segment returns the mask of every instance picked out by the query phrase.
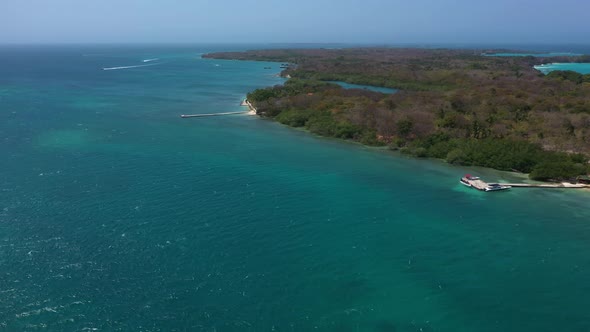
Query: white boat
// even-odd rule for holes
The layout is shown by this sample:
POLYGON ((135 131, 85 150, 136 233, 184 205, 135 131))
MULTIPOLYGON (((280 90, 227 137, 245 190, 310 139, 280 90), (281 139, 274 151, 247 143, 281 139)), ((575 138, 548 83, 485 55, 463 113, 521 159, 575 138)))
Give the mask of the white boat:
POLYGON ((492 191, 497 191, 510 189, 511 187, 511 186, 496 184, 498 183, 492 183, 483 189, 487 192, 492 191))
POLYGON ((460 181, 460 183, 468 187, 471 187, 471 184, 463 178, 461 178, 460 181))
POLYGON ((479 180, 479 177, 473 176, 470 174, 466 174, 460 179, 460 183, 468 187, 473 187, 473 186, 470 181, 477 180, 479 180))

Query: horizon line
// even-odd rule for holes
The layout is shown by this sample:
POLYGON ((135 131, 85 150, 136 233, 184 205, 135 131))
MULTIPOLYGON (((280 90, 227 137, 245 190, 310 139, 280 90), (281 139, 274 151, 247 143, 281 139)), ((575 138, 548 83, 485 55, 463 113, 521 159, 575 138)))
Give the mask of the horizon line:
POLYGON ((161 41, 155 42, 133 41, 111 41, 85 42, 74 41, 70 42, 42 41, 12 42, 4 42, 0 41, 0 45, 376 45, 374 46, 385 45, 389 46, 396 45, 520 45, 524 46, 531 45, 541 46, 550 45, 563 45, 590 46, 590 42, 528 42, 524 43, 518 42, 500 42, 496 41, 492 42, 471 41, 461 42, 426 42, 419 41, 415 42, 349 42, 307 42, 303 41, 295 42, 248 42, 238 41, 234 42, 230 41, 225 42, 197 42, 187 41, 171 42, 161 41))

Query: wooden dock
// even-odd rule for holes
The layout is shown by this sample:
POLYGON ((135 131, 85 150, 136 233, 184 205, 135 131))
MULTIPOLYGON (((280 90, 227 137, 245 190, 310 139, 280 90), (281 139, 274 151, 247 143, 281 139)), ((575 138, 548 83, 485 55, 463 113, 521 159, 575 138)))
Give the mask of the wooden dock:
POLYGON ((221 116, 228 115, 243 114, 247 114, 251 112, 252 111, 241 111, 237 112, 230 112, 216 113, 202 114, 180 115, 181 118, 187 118, 202 117, 221 116))
POLYGON ((590 188, 590 185, 582 184, 574 184, 565 182, 563 183, 559 183, 551 184, 553 183, 541 184, 516 183, 498 183, 501 185, 505 185, 513 187, 528 188, 552 188, 571 189, 575 189, 590 188))
POLYGON ((248 111, 226 112, 219 113, 199 114, 180 115, 181 118, 189 118, 202 117, 223 116, 227 115, 246 114, 250 114, 254 115, 257 114, 257 110, 254 107, 249 101, 245 99, 240 104, 240 106, 246 106, 250 109, 248 111))

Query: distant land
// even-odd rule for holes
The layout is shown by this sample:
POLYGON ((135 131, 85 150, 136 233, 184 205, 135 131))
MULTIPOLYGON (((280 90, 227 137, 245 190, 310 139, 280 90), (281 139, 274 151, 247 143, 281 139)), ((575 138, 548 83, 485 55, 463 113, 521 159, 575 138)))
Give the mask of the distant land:
POLYGON ((483 52, 457 49, 382 48, 350 48, 346 49, 279 49, 205 54, 204 58, 268 61, 290 64, 280 75, 290 78, 284 85, 255 90, 248 94, 248 99, 256 108, 259 115, 295 127, 301 127, 319 135, 357 141, 370 146, 386 146, 414 156, 440 158, 452 164, 483 166, 526 173, 535 180, 558 180, 571 179, 589 172, 588 159, 590 148, 590 75, 557 70, 545 75, 533 67, 551 63, 590 63, 590 55, 562 54, 554 56, 509 50, 488 50, 483 52), (331 81, 398 89, 396 93, 382 93, 364 89, 345 89, 331 81), (520 56, 481 56, 495 53, 514 54, 520 56))

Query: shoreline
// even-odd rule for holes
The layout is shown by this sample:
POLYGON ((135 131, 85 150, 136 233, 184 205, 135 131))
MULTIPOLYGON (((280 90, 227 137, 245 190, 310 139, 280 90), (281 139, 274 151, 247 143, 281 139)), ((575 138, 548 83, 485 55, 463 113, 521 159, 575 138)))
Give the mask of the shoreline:
MULTIPOLYGON (((271 118, 272 122, 276 123, 285 127, 310 134, 318 138, 331 140, 337 142, 351 144, 375 151, 384 152, 393 155, 398 155, 417 160, 434 161, 445 164, 454 168, 481 168, 495 172, 499 172, 519 179, 520 183, 513 183, 514 187, 548 189, 570 189, 574 188, 578 191, 585 191, 590 192, 590 185, 580 185, 575 183, 564 181, 556 181, 556 182, 532 180, 528 177, 528 173, 522 173, 518 172, 501 170, 483 166, 471 165, 456 165, 449 163, 443 159, 433 158, 421 158, 406 154, 399 151, 391 149, 386 146, 372 146, 364 144, 358 141, 318 135, 313 133, 306 129, 290 126, 271 118)), ((243 99, 239 106, 247 106, 249 109, 247 115, 258 115, 259 118, 263 118, 257 112, 257 110, 247 99, 243 99)))
POLYGON ((247 99, 243 99, 241 103, 240 102, 240 106, 246 106, 249 108, 248 115, 257 115, 257 110, 247 99))
MULTIPOLYGON (((337 68, 325 68, 321 59, 333 59, 337 54, 330 54, 337 51, 326 51, 318 61, 316 53, 307 54, 306 50, 301 50, 297 55, 303 57, 307 56, 311 59, 307 66, 300 65, 293 69, 301 73, 295 80, 284 83, 282 88, 278 86, 257 89, 248 93, 247 98, 241 105, 248 107, 248 114, 271 118, 275 121, 294 128, 305 127, 318 136, 335 138, 340 141, 353 142, 368 147, 388 145, 405 147, 403 152, 413 154, 419 159, 426 157, 440 158, 441 155, 447 155, 446 161, 455 167, 456 161, 470 165, 486 165, 506 170, 514 169, 529 173, 532 178, 529 183, 534 183, 532 179, 544 183, 564 183, 558 180, 564 179, 570 183, 578 183, 576 174, 588 174, 587 159, 582 155, 571 155, 566 152, 542 150, 528 160, 521 161, 534 151, 543 144, 524 140, 518 140, 508 134, 499 138, 494 135, 491 125, 484 125, 472 136, 479 138, 480 132, 490 131, 485 135, 492 138, 476 142, 481 146, 475 147, 468 140, 471 136, 465 138, 456 134, 457 130, 441 130, 446 136, 434 137, 432 142, 422 142, 415 137, 428 137, 437 134, 435 120, 447 114, 451 117, 460 112, 461 103, 456 106, 446 106, 445 111, 441 115, 431 108, 419 109, 425 114, 412 115, 411 108, 401 106, 400 101, 393 98, 388 99, 371 95, 372 99, 357 101, 353 93, 339 93, 334 99, 341 103, 348 102, 355 104, 357 112, 364 106, 376 108, 382 111, 376 113, 373 125, 367 125, 362 117, 344 118, 333 115, 338 113, 338 108, 324 110, 321 103, 318 107, 321 111, 328 114, 313 115, 309 103, 319 104, 319 98, 323 96, 322 84, 314 82, 324 81, 325 77, 319 74, 325 73, 332 74, 329 80, 336 80, 345 81, 338 76, 341 71, 337 68), (513 152, 509 153, 509 158, 501 163, 490 162, 486 158, 493 155, 498 148, 513 152), (375 124, 381 120, 386 121, 387 125, 392 128, 393 134, 385 131, 390 136, 383 136, 379 134, 375 124), (407 133, 398 133, 395 126, 405 119, 403 116, 409 118, 410 124, 403 128, 407 133), (390 116, 385 112, 391 108, 399 109, 399 116, 390 116), (417 121, 416 117, 427 122, 421 127, 412 125, 417 121), (300 103, 293 107, 286 98, 299 97, 294 99, 300 103), (479 148, 485 149, 478 154, 472 153, 479 148), (574 173, 583 167, 585 173, 574 173), (318 96, 313 98, 304 97, 315 94, 318 96), (305 99, 309 104, 303 103, 300 99, 305 99), (523 153, 519 148, 528 148, 523 153), (462 152, 465 155, 461 161, 462 152), (554 167, 560 166, 559 171, 554 167), (317 69, 318 63, 322 65, 317 69), (286 108, 281 106, 290 105, 286 108), (296 113, 301 110, 305 112, 296 113), (453 154, 449 152, 458 152, 453 154), (563 158, 558 160, 554 158, 563 158)), ((453 81, 445 85, 428 85, 429 81, 424 78, 425 84, 408 84, 408 94, 396 96, 402 101, 411 100, 414 95, 421 97, 425 94, 432 97, 419 100, 430 105, 434 105, 438 102, 448 101, 444 91, 453 91, 453 81), (424 93, 420 95, 421 91, 430 91, 429 94, 424 93)), ((212 58, 242 60, 261 60, 273 62, 297 62, 293 54, 270 50, 217 53, 208 54, 212 58)), ((433 56, 437 59, 453 59, 462 53, 448 50, 443 54, 423 54, 413 49, 407 49, 399 51, 384 52, 403 63, 412 60, 421 59, 425 61, 433 56)), ((532 87, 539 82, 539 67, 522 62, 523 71, 518 73, 519 77, 524 76, 532 87)), ((372 82, 378 82, 381 76, 360 71, 354 73, 367 80, 367 85, 383 86, 372 82)), ((504 63, 497 64, 485 62, 486 70, 494 70, 499 73, 510 72, 511 68, 505 68, 504 63)), ((365 59, 368 53, 358 50, 355 59, 363 59, 370 65, 375 63, 375 59, 365 59)), ((467 125, 463 124, 459 129, 472 130, 468 125, 472 118, 467 118, 467 125)), ((465 62, 479 61, 474 65, 480 65, 481 57, 475 60, 466 59, 465 62)), ((477 66, 472 69, 467 70, 469 73, 483 69, 477 66)), ((500 117, 499 122, 512 120, 500 117)), ((567 119, 568 114, 568 109, 562 112, 567 119)), ((552 135, 545 140, 551 143, 552 135)), ((281 76, 291 76, 283 71, 281 76)), ((392 69, 404 69, 391 65, 392 69)), ((530 130, 540 130, 545 127, 535 128, 530 130)), ((573 139, 571 143, 578 142, 573 139)))
POLYGON ((545 75, 547 75, 553 71, 573 71, 581 75, 586 75, 590 72, 585 71, 590 69, 590 62, 576 62, 572 63, 568 62, 553 62, 551 63, 545 63, 538 65, 534 65, 533 68, 538 71, 545 75), (577 69, 567 68, 573 66, 578 66, 583 69, 577 69))

